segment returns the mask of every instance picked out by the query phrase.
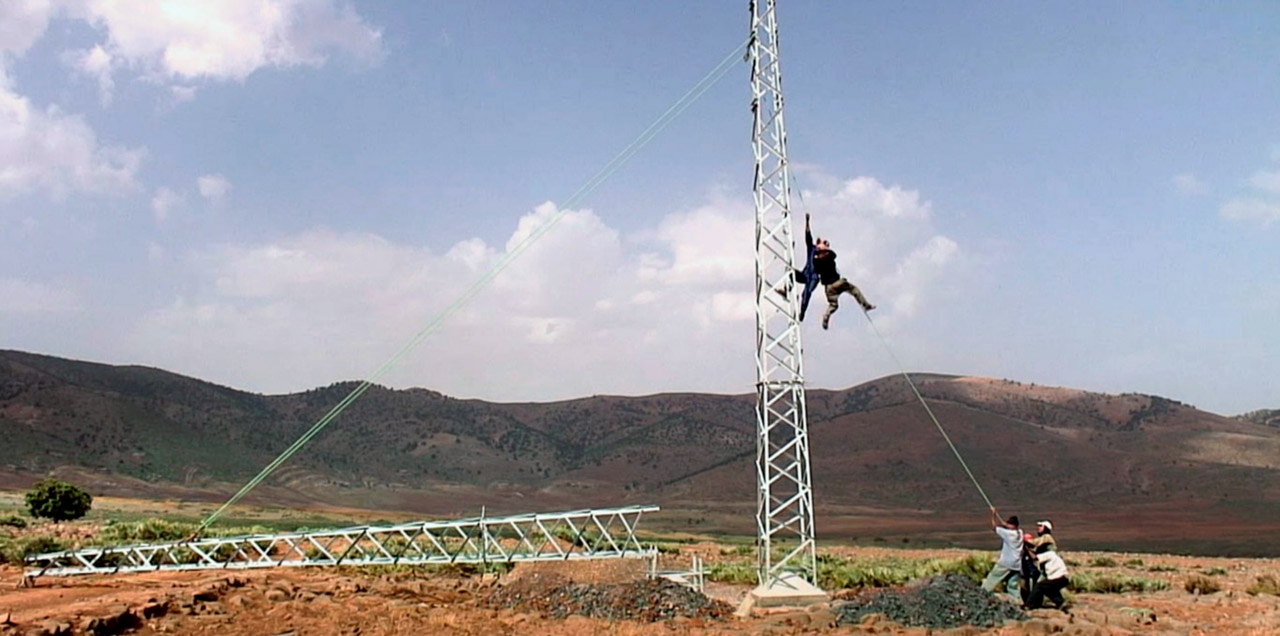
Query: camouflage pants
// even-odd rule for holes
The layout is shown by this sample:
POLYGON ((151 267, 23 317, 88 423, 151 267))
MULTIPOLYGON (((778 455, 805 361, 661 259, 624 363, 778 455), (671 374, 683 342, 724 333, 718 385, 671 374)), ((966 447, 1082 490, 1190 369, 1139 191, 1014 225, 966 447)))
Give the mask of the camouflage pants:
POLYGON ((861 306, 865 310, 870 310, 872 306, 863 295, 857 286, 853 284, 845 278, 840 278, 839 280, 825 287, 826 295, 829 305, 823 317, 824 324, 829 321, 831 315, 837 311, 839 307, 839 296, 843 293, 850 293, 861 306))

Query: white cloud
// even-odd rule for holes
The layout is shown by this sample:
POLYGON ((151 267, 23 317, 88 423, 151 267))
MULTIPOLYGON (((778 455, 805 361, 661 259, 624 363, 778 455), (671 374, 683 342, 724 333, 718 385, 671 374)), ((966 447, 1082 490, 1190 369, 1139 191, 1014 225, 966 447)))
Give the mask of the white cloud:
MULTIPOLYGON (((752 216, 749 200, 713 196, 703 207, 667 215, 655 227, 626 237, 590 210, 568 210, 555 227, 403 362, 386 381, 393 384, 428 386, 457 395, 510 399, 545 399, 597 393, 639 393, 666 390, 749 391, 753 377, 751 342, 754 331, 752 216)), ((272 391, 292 390, 365 375, 459 296, 482 273, 560 210, 547 202, 521 217, 503 245, 468 238, 439 253, 371 234, 316 230, 259 244, 226 246, 185 257, 188 267, 198 272, 202 283, 149 315, 137 328, 129 355, 169 368, 242 387, 272 391)), ((840 268, 863 288, 890 324, 909 320, 944 290, 958 288, 960 245, 930 229, 930 208, 916 193, 866 179, 830 180, 830 186, 806 193, 816 221, 840 253, 840 268)), ((819 367, 849 375, 865 356, 818 356, 819 367)), ((818 348, 825 351, 841 329, 854 333, 856 310, 846 309, 833 332, 816 332, 818 348)), ((810 316, 818 316, 824 301, 820 290, 810 316)))
POLYGON ((166 187, 158 188, 151 201, 151 205, 157 222, 162 223, 167 220, 171 213, 185 205, 185 195, 180 194, 166 187))
POLYGON ((99 86, 100 100, 104 106, 110 103, 114 86, 114 81, 112 77, 112 58, 100 45, 89 50, 76 52, 72 54, 70 62, 77 71, 96 80, 99 86))
POLYGON ((1249 183, 1256 189, 1265 192, 1275 194, 1280 194, 1280 170, 1272 171, 1261 170, 1254 173, 1250 178, 1249 183))
POLYGON ((230 181, 220 174, 211 174, 202 176, 197 179, 197 185, 200 195, 205 198, 215 201, 221 200, 232 188, 230 181))
POLYGON ((1198 196, 1208 194, 1209 188, 1207 183, 1194 174, 1190 173, 1183 173, 1173 177, 1172 183, 1176 192, 1181 195, 1186 196, 1198 196))
POLYGON ((59 198, 70 191, 117 193, 138 191, 136 176, 143 150, 99 143, 95 132, 78 116, 62 112, 56 105, 36 107, 13 86, 8 65, 23 56, 46 31, 51 20, 58 17, 87 21, 98 29, 103 39, 86 50, 67 52, 67 60, 79 72, 96 79, 103 104, 109 102, 117 74, 128 69, 148 80, 166 84, 174 104, 194 98, 197 81, 240 81, 262 68, 320 67, 337 51, 368 63, 377 63, 383 54, 380 31, 368 25, 349 3, 338 0, 24 0, 0 1, 0 197, 42 189, 59 198))
POLYGON ((101 145, 92 129, 79 117, 64 113, 56 106, 40 108, 31 104, 30 100, 16 91, 9 75, 9 64, 24 54, 44 33, 59 4, 45 0, 11 0, 0 3, 0 198, 39 189, 59 198, 72 190, 100 193, 118 193, 136 191, 135 176, 143 154, 141 150, 101 145))
POLYGON ((142 150, 100 145, 92 129, 80 117, 63 113, 55 105, 42 110, 31 105, 28 99, 11 91, 0 68, 0 195, 10 195, 35 190, 44 190, 59 198, 72 190, 109 194, 129 193, 137 190, 136 173, 144 154, 142 150))
POLYGON ((174 104, 177 104, 191 101, 195 98, 197 91, 196 87, 189 86, 175 85, 170 87, 170 94, 174 104))
POLYGON ((0 3, 0 55, 8 53, 14 56, 20 56, 44 34, 50 18, 54 12, 56 3, 50 0, 6 0, 0 3))
POLYGON ((1222 205, 1219 212, 1222 217, 1235 221, 1260 223, 1263 228, 1268 227, 1273 223, 1280 221, 1280 202, 1270 201, 1254 198, 1236 198, 1228 201, 1222 205))
POLYGON ((376 63, 382 57, 381 32, 365 23, 349 3, 331 0, 143 0, 87 0, 77 14, 99 28, 106 36, 104 47, 113 67, 134 69, 146 76, 186 87, 194 80, 242 80, 262 68, 316 67, 325 63, 333 52, 342 52, 365 62, 376 63))
POLYGON ((1265 229, 1280 220, 1280 170, 1261 169, 1254 172, 1247 181, 1250 191, 1227 200, 1219 207, 1219 216, 1235 222, 1256 223, 1265 229))
POLYGON ((60 313, 77 310, 79 306, 78 296, 72 290, 64 288, 10 278, 0 278, 0 314, 37 314, 60 313))

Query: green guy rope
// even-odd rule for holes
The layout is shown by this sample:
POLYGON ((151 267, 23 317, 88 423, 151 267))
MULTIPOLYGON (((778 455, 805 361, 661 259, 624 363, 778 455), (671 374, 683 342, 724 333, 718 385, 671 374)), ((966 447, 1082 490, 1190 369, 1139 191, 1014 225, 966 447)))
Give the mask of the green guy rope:
POLYGON ((231 506, 237 503, 326 427, 394 366, 398 361, 415 348, 444 322, 468 303, 525 251, 555 226, 566 212, 579 206, 584 199, 616 172, 682 113, 727 74, 735 60, 749 42, 745 41, 740 44, 610 161, 590 178, 561 205, 554 214, 508 251, 449 305, 434 317, 391 357, 374 371, 291 445, 201 523, 194 536, 198 536, 231 506))

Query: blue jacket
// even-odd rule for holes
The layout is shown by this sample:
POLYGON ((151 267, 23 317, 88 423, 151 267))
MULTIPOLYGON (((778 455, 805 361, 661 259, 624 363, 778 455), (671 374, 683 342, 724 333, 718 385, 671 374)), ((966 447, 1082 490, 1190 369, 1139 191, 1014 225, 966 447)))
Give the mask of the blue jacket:
POLYGON ((799 318, 802 322, 812 295, 820 283, 815 267, 814 255, 816 251, 816 247, 807 221, 806 220, 805 241, 807 250, 805 268, 797 271, 796 280, 804 285, 800 301, 800 309, 799 318))

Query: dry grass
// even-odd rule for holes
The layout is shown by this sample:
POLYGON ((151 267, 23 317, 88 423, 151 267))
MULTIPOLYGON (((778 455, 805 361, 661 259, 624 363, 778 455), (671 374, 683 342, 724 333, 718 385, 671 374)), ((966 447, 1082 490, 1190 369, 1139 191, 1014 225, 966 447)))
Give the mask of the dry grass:
POLYGON ((1246 589, 1247 593, 1255 596, 1261 594, 1266 594, 1276 596, 1280 596, 1280 580, 1274 575, 1268 574, 1256 577, 1256 581, 1246 589))
POLYGON ((1163 580, 1121 575, 1105 574, 1097 575, 1084 573, 1071 576, 1071 590, 1082 593, 1099 593, 1110 594, 1134 592, 1150 592, 1168 590, 1171 584, 1163 580))
POLYGON ((1215 579, 1205 575, 1194 574, 1184 580, 1184 589, 1189 593, 1200 595, 1206 595, 1216 593, 1222 589, 1221 584, 1215 579))

